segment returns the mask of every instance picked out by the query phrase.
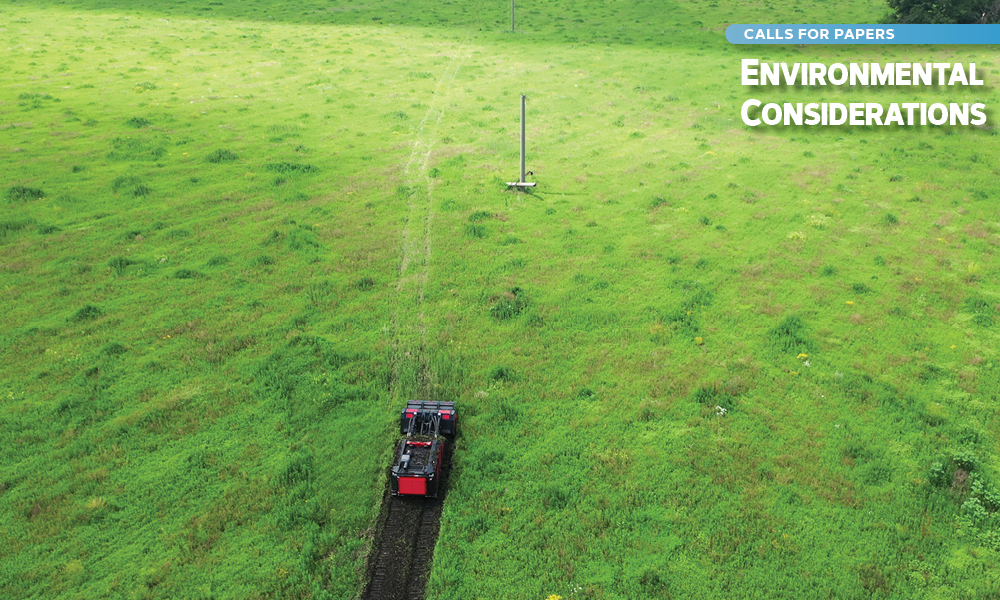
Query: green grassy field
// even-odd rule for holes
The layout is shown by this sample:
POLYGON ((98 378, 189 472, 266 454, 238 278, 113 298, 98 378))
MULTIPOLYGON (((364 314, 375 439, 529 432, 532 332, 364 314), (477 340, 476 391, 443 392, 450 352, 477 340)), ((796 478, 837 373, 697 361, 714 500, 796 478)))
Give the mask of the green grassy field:
POLYGON ((21 0, 0 5, 0 37, 7 51, 0 72, 0 281, 3 307, 0 334, 0 596, 18 598, 354 598, 359 594, 400 406, 410 397, 456 399, 462 426, 427 598, 998 598, 1000 587, 997 336, 1000 226, 994 123, 999 55, 990 47, 732 46, 724 27, 737 22, 874 23, 885 11, 878 2, 772 4, 539 0, 519 3, 518 34, 509 34, 509 3, 490 1, 122 2, 21 0), (977 62, 985 88, 750 90, 739 85, 740 58, 793 62, 977 62), (986 128, 743 127, 738 109, 749 96, 767 101, 986 102, 992 120, 986 128), (528 96, 528 164, 540 185, 533 194, 508 193, 502 183, 517 177, 519 94, 528 96))

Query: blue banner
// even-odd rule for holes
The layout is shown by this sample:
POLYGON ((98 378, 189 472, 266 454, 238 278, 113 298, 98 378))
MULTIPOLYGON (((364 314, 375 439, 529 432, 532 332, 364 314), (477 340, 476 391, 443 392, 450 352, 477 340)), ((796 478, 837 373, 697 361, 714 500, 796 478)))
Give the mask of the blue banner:
POLYGON ((1000 25, 874 25, 788 24, 733 24, 726 29, 726 38, 732 44, 996 44, 1000 43, 1000 25))

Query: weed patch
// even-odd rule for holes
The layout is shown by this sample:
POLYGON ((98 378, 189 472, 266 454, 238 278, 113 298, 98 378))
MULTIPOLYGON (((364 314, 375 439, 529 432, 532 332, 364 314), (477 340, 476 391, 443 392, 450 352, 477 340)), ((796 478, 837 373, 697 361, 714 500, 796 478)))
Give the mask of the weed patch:
POLYGON ((520 288, 514 287, 494 299, 494 303, 489 309, 490 315, 499 321, 504 321, 515 317, 522 313, 529 304, 529 300, 525 292, 520 288))
POLYGON ((279 162, 275 163, 269 163, 264 167, 267 171, 285 174, 306 173, 312 173, 320 171, 315 165, 308 164, 285 162, 279 162))
POLYGON ((493 382, 517 382, 520 378, 516 372, 512 368, 505 366, 497 366, 492 368, 488 376, 488 379, 493 382))
POLYGON ((153 161, 162 157, 168 152, 155 139, 148 137, 115 137, 111 143, 111 150, 105 155, 108 159, 122 162, 131 161, 153 161))
POLYGON ((137 263, 124 256, 116 256, 109 260, 108 265, 114 272, 115 274, 119 276, 123 275, 128 267, 137 263))
POLYGON ((185 269, 179 269, 174 273, 173 277, 176 279, 196 279, 201 277, 201 274, 194 270, 183 268, 185 269))
POLYGON ((90 304, 88 304, 81 308, 69 319, 74 322, 83 322, 93 320, 100 317, 105 313, 97 306, 90 304))
POLYGON ((788 354, 811 353, 815 351, 816 344, 811 336, 804 320, 799 315, 792 315, 787 317, 778 324, 767 331, 767 338, 769 347, 777 353, 788 354))
POLYGON ((743 391, 741 384, 737 380, 726 384, 715 382, 699 386, 692 393, 691 397, 693 401, 711 410, 719 416, 724 416, 737 408, 737 400, 743 391))
POLYGON ((24 202, 44 198, 45 194, 41 189, 22 186, 12 186, 7 191, 6 197, 11 202, 24 202))
POLYGON ((217 149, 208 155, 206 159, 208 162, 217 164, 231 162, 235 161, 239 158, 237 154, 227 149, 217 149))
POLYGON ((259 255, 250 261, 250 268, 257 268, 269 266, 276 264, 276 260, 271 256, 266 254, 259 255))
POLYGON ((0 221, 0 238, 4 238, 10 235, 21 231, 35 224, 36 220, 28 218, 29 219, 18 219, 14 220, 0 221))

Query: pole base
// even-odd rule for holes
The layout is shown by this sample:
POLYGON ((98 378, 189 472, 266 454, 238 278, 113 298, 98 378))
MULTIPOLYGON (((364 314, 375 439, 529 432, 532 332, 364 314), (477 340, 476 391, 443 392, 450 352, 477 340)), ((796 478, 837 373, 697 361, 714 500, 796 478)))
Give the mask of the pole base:
POLYGON ((536 187, 537 183, 535 182, 507 182, 508 187, 521 188, 536 187))

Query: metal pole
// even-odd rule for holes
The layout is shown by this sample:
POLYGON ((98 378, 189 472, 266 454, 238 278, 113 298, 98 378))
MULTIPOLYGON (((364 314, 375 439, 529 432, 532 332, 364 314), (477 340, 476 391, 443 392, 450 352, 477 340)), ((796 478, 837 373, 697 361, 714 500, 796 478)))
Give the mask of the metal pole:
POLYGON ((520 182, 525 183, 525 95, 521 94, 521 133, 520 140, 521 144, 520 149, 520 182))
POLYGON ((513 34, 515 30, 515 0, 512 0, 511 5, 511 30, 513 34))

